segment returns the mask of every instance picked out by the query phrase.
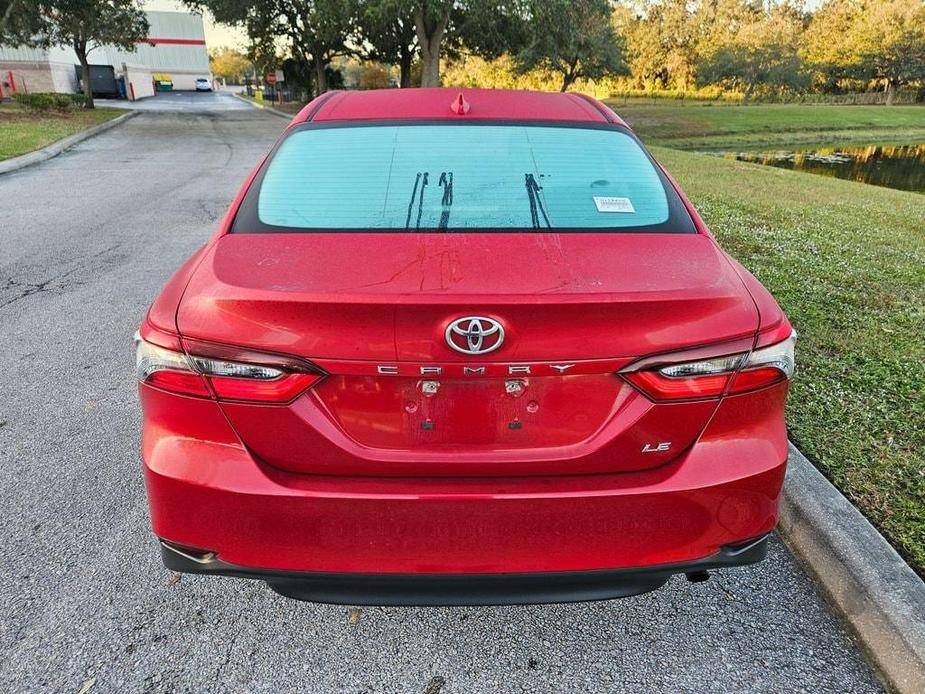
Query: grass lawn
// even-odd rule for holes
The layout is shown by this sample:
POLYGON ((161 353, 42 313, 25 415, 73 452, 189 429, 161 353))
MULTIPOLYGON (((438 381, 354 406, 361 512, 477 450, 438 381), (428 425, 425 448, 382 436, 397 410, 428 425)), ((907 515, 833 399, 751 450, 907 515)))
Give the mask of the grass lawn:
POLYGON ((925 106, 891 106, 781 105, 777 104, 748 106, 712 105, 633 105, 615 101, 610 104, 631 126, 647 144, 683 149, 722 149, 740 147, 751 149, 805 143, 826 144, 925 143, 925 106))
POLYGON ((281 104, 277 102, 267 99, 261 101, 241 93, 241 97, 258 105, 260 105, 273 108, 273 109, 294 115, 298 113, 306 104, 306 102, 285 102, 281 104))
MULTIPOLYGON (((799 332, 796 373, 787 416, 792 438, 802 451, 864 512, 921 575, 925 575, 925 199, 923 195, 670 149, 653 148, 653 152, 678 179, 724 247, 748 267, 774 294, 799 332)), ((739 127, 738 116, 726 117, 702 128, 739 127)), ((925 109, 897 109, 885 118, 908 119, 925 109)), ((873 121, 878 117, 872 107, 859 107, 873 121)), ((841 120, 868 117, 847 112, 841 120)), ((836 112, 853 107, 821 107, 836 112)))
POLYGON ((124 110, 110 109, 81 110, 65 114, 52 113, 39 115, 26 112, 14 104, 2 104, 0 108, 0 160, 11 158, 42 148, 56 141, 74 134, 80 131, 124 114, 124 110))

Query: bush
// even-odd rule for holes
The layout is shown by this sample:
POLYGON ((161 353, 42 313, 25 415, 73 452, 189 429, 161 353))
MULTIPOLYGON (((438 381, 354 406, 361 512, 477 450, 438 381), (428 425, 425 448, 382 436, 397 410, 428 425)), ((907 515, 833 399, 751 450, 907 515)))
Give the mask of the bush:
POLYGON ((657 103, 666 101, 707 102, 741 103, 742 97, 741 93, 728 92, 717 86, 708 86, 693 90, 680 90, 658 89, 653 90, 616 88, 610 90, 609 99, 639 102, 647 102, 657 103))
POLYGON ((87 104, 83 94, 67 94, 35 92, 29 93, 19 92, 14 95, 15 100, 28 111, 34 113, 46 113, 53 110, 63 114, 75 108, 82 108, 87 104))
POLYGON ((43 93, 27 93, 19 92, 14 95, 14 100, 29 112, 38 113, 43 113, 51 110, 52 106, 51 94, 43 93))
POLYGON ((357 85, 359 89, 378 89, 387 88, 391 86, 389 73, 383 66, 376 64, 372 64, 363 67, 359 77, 357 85))
POLYGON ((67 97, 70 101, 73 108, 81 109, 86 108, 87 104, 87 99, 84 93, 76 93, 74 94, 59 94, 58 97, 67 97))
MULTIPOLYGON (((785 103, 808 104, 851 105, 882 105, 886 103, 886 94, 882 91, 863 91, 838 94, 826 93, 804 93, 788 91, 775 94, 771 93, 757 96, 752 100, 757 103, 785 103)), ((916 93, 914 89, 897 90, 894 97, 894 104, 912 104, 916 102, 916 93)))
POLYGON ((56 112, 62 113, 70 111, 75 105, 68 94, 61 94, 53 93, 47 95, 50 101, 51 107, 56 112))

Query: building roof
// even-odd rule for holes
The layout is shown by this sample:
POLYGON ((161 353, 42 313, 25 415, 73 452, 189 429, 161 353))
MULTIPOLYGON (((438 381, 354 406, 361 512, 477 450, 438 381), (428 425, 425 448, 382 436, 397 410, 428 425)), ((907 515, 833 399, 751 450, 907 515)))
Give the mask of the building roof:
POLYGON ((349 120, 412 119, 529 120, 569 121, 574 122, 609 122, 623 124, 622 120, 606 106, 584 95, 565 93, 457 88, 424 88, 420 89, 392 89, 339 92, 330 92, 315 99, 298 114, 293 122, 349 120), (461 116, 452 106, 461 93, 469 109, 461 116))

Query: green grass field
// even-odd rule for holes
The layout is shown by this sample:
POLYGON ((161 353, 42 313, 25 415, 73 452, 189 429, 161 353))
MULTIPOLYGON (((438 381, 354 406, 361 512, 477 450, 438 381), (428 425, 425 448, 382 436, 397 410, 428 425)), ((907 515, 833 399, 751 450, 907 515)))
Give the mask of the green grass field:
POLYGON ((0 105, 0 160, 11 158, 42 148, 56 141, 98 124, 112 119, 126 112, 115 109, 104 109, 84 110, 63 114, 54 113, 37 115, 28 113, 13 104, 0 105))
MULTIPOLYGON (((920 574, 925 575, 925 196, 672 149, 653 148, 653 153, 676 176, 724 247, 748 267, 774 294, 799 331, 798 368, 788 407, 788 423, 793 441, 883 532, 920 574)), ((724 116, 722 122, 740 126, 739 116, 724 116)), ((915 113, 886 115, 899 121, 915 113)), ((859 116, 847 113, 841 121, 859 116)))
POLYGON ((615 102, 611 104, 647 144, 683 149, 700 149, 755 148, 808 143, 821 145, 834 143, 859 145, 881 143, 899 144, 925 142, 925 106, 893 106, 769 105, 744 106, 691 104, 637 105, 615 102))

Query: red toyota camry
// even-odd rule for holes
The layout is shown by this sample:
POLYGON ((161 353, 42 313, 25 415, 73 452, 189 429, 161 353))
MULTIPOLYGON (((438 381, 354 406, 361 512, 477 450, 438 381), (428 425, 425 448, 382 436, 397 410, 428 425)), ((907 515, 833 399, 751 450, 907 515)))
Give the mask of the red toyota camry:
POLYGON ((784 403, 794 366, 794 330, 769 293, 718 245, 680 189, 615 113, 592 99, 573 94, 431 89, 328 93, 306 106, 247 180, 214 236, 181 267, 154 301, 137 334, 137 369, 143 413, 142 454, 153 525, 166 566, 177 571, 264 579, 283 596, 355 604, 486 604, 570 601, 620 597, 659 588, 675 573, 700 581, 712 570, 761 560, 775 522, 787 455, 784 403))

